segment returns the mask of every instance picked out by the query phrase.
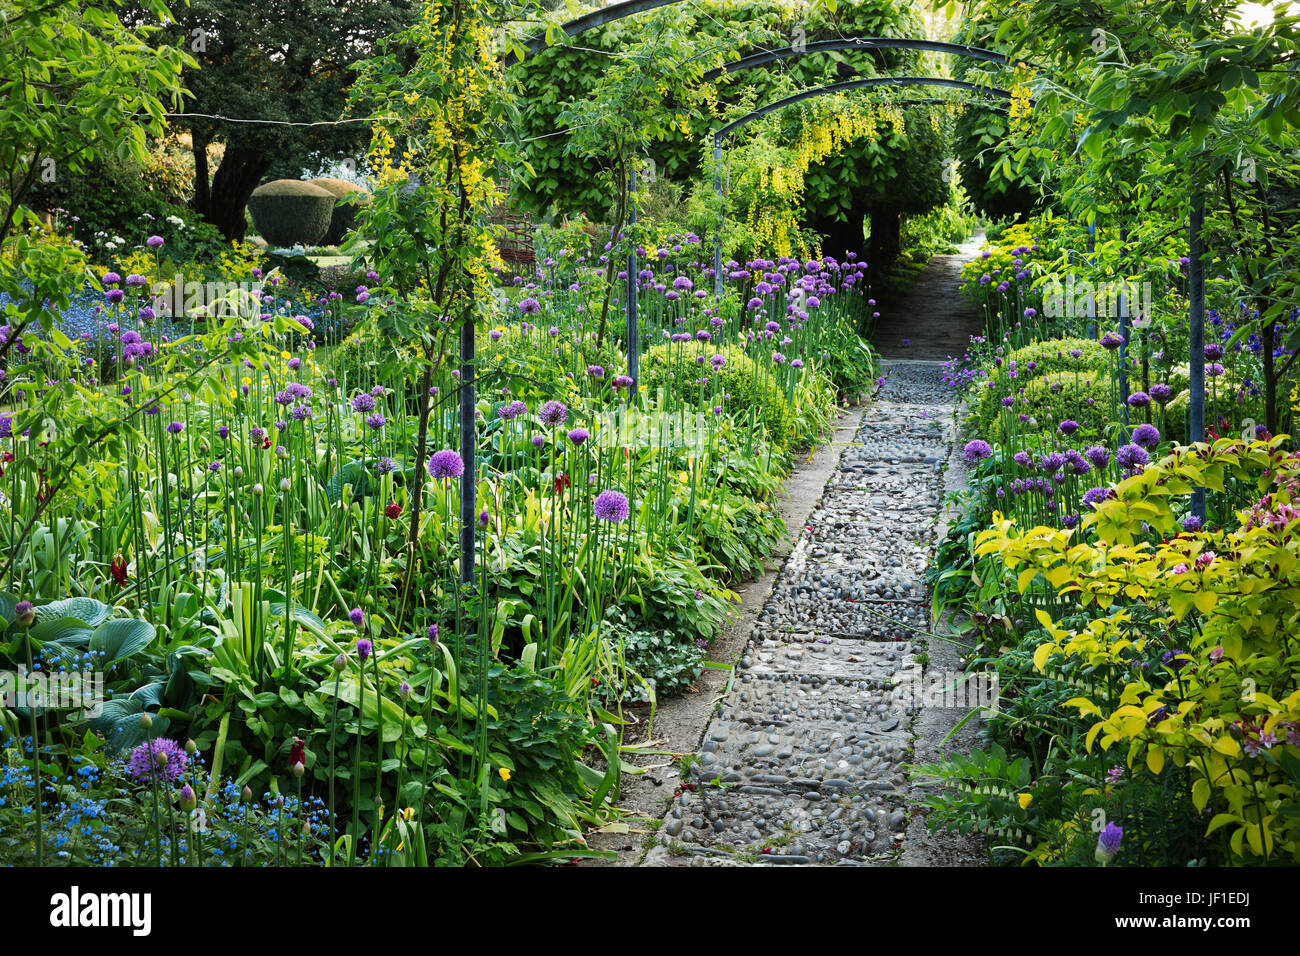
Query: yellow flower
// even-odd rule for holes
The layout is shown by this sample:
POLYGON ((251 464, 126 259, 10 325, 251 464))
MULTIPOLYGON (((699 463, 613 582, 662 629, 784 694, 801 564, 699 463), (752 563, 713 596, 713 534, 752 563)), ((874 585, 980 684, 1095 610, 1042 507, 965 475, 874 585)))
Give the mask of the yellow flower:
POLYGON ((1021 809, 1027 809, 1033 798, 1032 793, 1020 793, 1018 796, 1018 801, 1021 809))
POLYGON ((502 767, 497 771, 503 781, 509 781, 512 774, 510 768, 502 767))
POLYGON ((414 817, 415 813, 415 807, 407 807, 402 809, 400 813, 402 818, 407 821, 411 821, 414 817))

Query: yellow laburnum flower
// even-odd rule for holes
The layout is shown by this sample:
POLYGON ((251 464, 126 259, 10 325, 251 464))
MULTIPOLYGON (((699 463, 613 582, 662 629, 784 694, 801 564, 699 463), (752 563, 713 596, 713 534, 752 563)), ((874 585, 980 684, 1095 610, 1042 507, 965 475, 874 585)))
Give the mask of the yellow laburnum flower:
POLYGON ((1021 809, 1027 809, 1033 798, 1032 793, 1020 793, 1018 796, 1018 802, 1021 809))
POLYGON ((511 777, 512 773, 510 769, 505 767, 500 767, 498 772, 503 782, 508 782, 511 777))

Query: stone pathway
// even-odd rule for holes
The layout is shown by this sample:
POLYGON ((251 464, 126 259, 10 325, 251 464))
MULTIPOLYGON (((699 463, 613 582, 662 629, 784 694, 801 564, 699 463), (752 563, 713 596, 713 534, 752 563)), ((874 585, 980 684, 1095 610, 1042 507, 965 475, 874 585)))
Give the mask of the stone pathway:
POLYGON ((945 467, 956 454, 952 394, 941 385, 937 362, 886 362, 887 383, 842 455, 759 616, 732 679, 642 865, 881 865, 901 859, 911 797, 905 765, 912 762, 923 698, 919 692, 930 626, 929 603, 923 575, 940 533, 945 467))
POLYGON ((916 278, 902 302, 889 310, 878 320, 872 335, 873 343, 883 357, 941 361, 951 356, 962 356, 969 343, 969 336, 982 331, 982 319, 966 298, 957 292, 962 267, 976 256, 984 241, 982 232, 960 245, 956 254, 933 256, 916 278))

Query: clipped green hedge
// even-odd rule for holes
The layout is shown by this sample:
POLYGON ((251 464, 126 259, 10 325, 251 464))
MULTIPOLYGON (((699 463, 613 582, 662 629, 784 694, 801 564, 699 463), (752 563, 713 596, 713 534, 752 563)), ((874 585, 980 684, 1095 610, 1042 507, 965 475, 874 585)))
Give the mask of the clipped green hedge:
POLYGON ((742 349, 731 346, 719 348, 712 344, 704 345, 693 342, 680 344, 667 343, 650 347, 642 357, 641 380, 652 395, 660 389, 693 403, 701 402, 712 394, 712 385, 701 381, 706 378, 715 378, 722 390, 732 396, 723 404, 731 412, 755 407, 772 443, 787 448, 795 437, 795 416, 779 380, 763 371, 742 349), (707 362, 714 354, 722 354, 728 361, 716 372, 707 362), (705 361, 701 366, 695 359, 702 355, 705 361))
POLYGON ((359 194, 362 200, 369 194, 360 186, 340 179, 325 177, 319 177, 308 181, 313 185, 319 186, 334 197, 336 202, 332 210, 331 220, 327 231, 320 241, 320 245, 338 245, 345 235, 354 228, 358 206, 353 202, 342 202, 359 194))
MULTIPOLYGON (((1021 386, 1027 389, 1034 380, 1051 374, 1068 372, 1072 376, 1077 368, 1083 378, 1096 378, 1107 373, 1111 360, 1109 353, 1094 340, 1080 338, 1062 338, 1036 342, 1017 350, 1007 357, 1004 369, 1009 369, 1011 360, 1016 363, 1017 378, 1008 384, 1013 395, 1021 386), (1077 348, 1083 354, 1076 360, 1069 353, 1077 348), (1035 368, 1029 369, 1030 362, 1037 363, 1035 368)), ((980 386, 976 414, 976 434, 989 435, 998 419, 1002 399, 1008 392, 1006 388, 980 386)))
MULTIPOLYGON (((1027 413, 1036 421, 1038 429, 1054 429, 1062 420, 1071 419, 1080 425, 1079 435, 1088 436, 1099 434, 1109 417, 1109 398, 1110 379, 1107 371, 1081 370, 1078 374, 1072 370, 1053 372, 1032 378, 1025 386, 1023 401, 1010 410, 1015 414, 1027 413)), ((996 413, 987 433, 992 441, 1003 441, 1003 417, 996 413)), ((995 405, 1001 411, 1000 399, 995 405)))
POLYGON ((330 228, 335 204, 335 196, 321 186, 308 182, 284 179, 272 181, 256 188, 249 199, 247 207, 260 235, 272 246, 289 247, 299 244, 306 246, 317 244, 330 228))

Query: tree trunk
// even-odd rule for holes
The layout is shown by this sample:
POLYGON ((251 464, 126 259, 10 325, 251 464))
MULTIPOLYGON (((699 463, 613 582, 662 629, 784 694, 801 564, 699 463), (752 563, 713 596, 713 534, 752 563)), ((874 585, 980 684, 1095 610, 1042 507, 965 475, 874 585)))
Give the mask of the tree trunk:
POLYGON ((217 228, 228 241, 244 240, 246 230, 245 209, 248 199, 272 164, 272 158, 262 151, 228 145, 221 163, 213 178, 207 209, 199 210, 206 220, 217 228))
POLYGON ((821 246, 822 253, 841 261, 846 259, 849 252, 855 253, 860 259, 864 253, 863 216, 861 211, 853 210, 844 222, 828 218, 810 219, 807 224, 810 229, 825 236, 821 246))
POLYGON ((901 226, 900 215, 896 210, 888 209, 871 211, 871 234, 868 252, 868 260, 872 272, 879 275, 891 267, 900 250, 900 232, 901 226))
POLYGON ((192 133, 192 152, 195 164, 194 194, 191 203, 192 208, 201 215, 206 215, 210 204, 210 174, 206 150, 208 141, 202 140, 192 133))
MULTIPOLYGON (((1279 420, 1277 405, 1277 388, 1278 384, 1274 357, 1276 321, 1264 322, 1261 332, 1261 339, 1265 400, 1265 426, 1270 436, 1278 434, 1279 420)), ((1266 303, 1260 303, 1259 310, 1261 315, 1266 307, 1266 303)))

